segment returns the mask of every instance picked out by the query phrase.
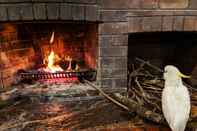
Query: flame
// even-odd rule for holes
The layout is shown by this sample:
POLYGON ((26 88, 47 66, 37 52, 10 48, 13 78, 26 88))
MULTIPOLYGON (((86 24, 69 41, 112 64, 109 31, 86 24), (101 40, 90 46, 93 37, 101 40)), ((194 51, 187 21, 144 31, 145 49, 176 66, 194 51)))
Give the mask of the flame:
POLYGON ((49 42, 50 42, 51 45, 54 41, 54 32, 52 32, 52 34, 49 42))
POLYGON ((79 71, 80 68, 78 64, 76 64, 75 71, 79 71))
POLYGON ((48 57, 48 62, 47 67, 45 71, 53 73, 60 71, 64 71, 59 65, 55 65, 55 61, 56 61, 59 59, 58 55, 55 54, 54 51, 51 51, 48 57))
MULTIPOLYGON (((72 61, 73 61, 72 57, 65 55, 64 55, 61 57, 57 54, 54 52, 54 50, 57 51, 56 48, 53 48, 52 50, 52 45, 51 47, 52 43, 54 42, 54 37, 55 33, 53 31, 49 42, 50 43, 49 47, 50 45, 50 51, 49 55, 48 53, 45 54, 48 54, 44 57, 43 62, 43 63, 48 66, 45 69, 44 67, 44 71, 53 73, 57 72, 68 71, 78 71, 80 68, 78 64, 75 65, 75 69, 72 69, 72 61), (67 69, 63 70, 65 69, 62 69, 60 65, 57 64, 61 63, 61 61, 66 61, 70 62, 67 64, 69 64, 67 69)), ((56 43, 53 44, 54 46, 56 43)))

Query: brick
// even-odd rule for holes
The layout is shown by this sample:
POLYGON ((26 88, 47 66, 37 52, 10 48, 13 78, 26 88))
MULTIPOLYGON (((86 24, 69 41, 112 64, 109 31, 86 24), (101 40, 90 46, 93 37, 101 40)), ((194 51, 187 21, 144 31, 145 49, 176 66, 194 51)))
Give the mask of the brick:
POLYGON ((142 32, 142 18, 140 17, 130 17, 128 23, 128 32, 142 32))
POLYGON ((114 59, 111 57, 99 57, 100 62, 101 66, 101 68, 106 68, 110 66, 108 65, 114 65, 114 59))
MULTIPOLYGON (((112 88, 126 88, 127 86, 127 77, 123 78, 116 78, 112 79, 112 88)), ((133 130, 132 129, 132 131, 133 131, 133 130)))
POLYGON ((190 3, 189 8, 193 9, 197 9, 197 1, 195 0, 190 0, 190 3))
POLYGON ((72 13, 72 20, 85 20, 85 6, 82 6, 74 5, 71 7, 72 13))
MULTIPOLYGON (((165 10, 166 11, 160 10, 156 11, 150 10, 135 10, 137 11, 128 12, 127 18, 128 17, 144 17, 148 16, 146 17, 155 16, 169 16, 174 15, 175 12, 174 11, 167 10, 169 11, 165 10)), ((180 12, 181 11, 176 11, 176 12, 180 12)))
POLYGON ((128 0, 128 8, 135 8, 133 9, 137 8, 140 8, 141 6, 141 0, 128 0))
POLYGON ((93 4, 97 3, 97 0, 64 0, 64 2, 78 3, 81 4, 93 4))
POLYGON ((115 62, 114 67, 117 68, 123 69, 127 68, 127 57, 115 57, 114 60, 114 64, 115 62))
POLYGON ((34 18, 37 20, 45 20, 47 17, 46 12, 46 8, 44 3, 41 3, 37 4, 33 4, 33 6, 34 18))
POLYGON ((183 15, 186 16, 196 16, 197 14, 197 10, 186 10, 188 11, 184 11, 183 15))
POLYGON ((20 20, 20 6, 17 4, 11 4, 7 6, 8 14, 8 19, 11 20, 20 20))
POLYGON ((163 19, 162 27, 162 31, 172 31, 173 29, 173 16, 164 16, 163 19))
POLYGON ((127 47, 125 46, 118 46, 118 47, 104 48, 100 48, 100 56, 127 56, 127 47))
POLYGON ((106 23, 100 24, 99 29, 99 34, 118 34, 127 33, 128 32, 127 23, 128 22, 117 22, 113 23, 106 23))
POLYGON ((161 26, 162 21, 161 17, 144 17, 143 20, 143 31, 161 31, 162 25, 161 26))
POLYGON ((101 68, 108 68, 110 64, 110 67, 116 68, 123 69, 127 68, 127 58, 125 57, 100 57, 99 59, 101 64, 101 68))
POLYGON ((173 30, 176 31, 183 31, 183 26, 184 22, 183 24, 184 17, 182 16, 175 16, 174 19, 173 30))
POLYGON ((194 30, 197 31, 197 19, 194 26, 194 30))
POLYGON ((147 8, 151 9, 158 8, 158 4, 159 0, 142 0, 141 4, 142 2, 142 8, 147 8))
POLYGON ((112 79, 110 78, 102 78, 101 83, 101 87, 104 88, 112 88, 112 79))
POLYGON ((128 68, 122 69, 118 68, 114 68, 110 65, 108 65, 108 68, 102 68, 101 71, 101 77, 108 78, 122 78, 127 77, 127 70, 126 69, 128 68))
POLYGON ((47 6, 47 18, 50 20, 57 20, 59 17, 59 12, 60 8, 59 10, 60 6, 58 3, 48 3, 47 6))
POLYGON ((31 0, 34 2, 43 2, 47 3, 52 2, 64 2, 64 0, 31 0))
POLYGON ((120 46, 124 46, 128 45, 128 35, 100 35, 99 38, 99 43, 100 47, 105 47, 120 46))
POLYGON ((187 31, 194 31, 195 29, 196 19, 197 21, 196 17, 192 16, 186 16, 184 20, 184 30, 187 31))
POLYGON ((99 20, 98 11, 98 10, 97 6, 91 5, 87 6, 85 6, 85 20, 90 21, 95 21, 99 20))
POLYGON ((8 20, 8 15, 7 17, 8 13, 7 15, 7 9, 5 5, 0 5, 0 21, 4 21, 8 20))
POLYGON ((160 4, 159 2, 160 8, 168 9, 175 8, 187 8, 188 6, 189 0, 160 0, 160 4))
POLYGON ((124 9, 128 8, 128 0, 101 0, 101 7, 104 8, 113 8, 120 9, 124 9))
POLYGON ((21 6, 20 13, 22 20, 33 20, 33 13, 32 4, 24 4, 22 5, 21 6))
POLYGON ((71 20, 72 18, 71 10, 71 6, 72 5, 68 4, 61 3, 60 8, 60 18, 63 20, 71 20))
POLYGON ((11 3, 24 2, 31 2, 33 0, 0 0, 0 3, 11 3))
POLYGON ((123 11, 119 10, 117 11, 102 11, 100 12, 101 16, 101 20, 105 22, 120 22, 123 21, 121 22, 127 21, 127 15, 128 11, 123 11))
POLYGON ((117 46, 124 46, 128 45, 128 35, 114 35, 113 37, 113 41, 112 45, 117 46))
POLYGON ((111 47, 113 42, 113 39, 112 35, 100 35, 99 38, 99 46, 102 47, 111 47))

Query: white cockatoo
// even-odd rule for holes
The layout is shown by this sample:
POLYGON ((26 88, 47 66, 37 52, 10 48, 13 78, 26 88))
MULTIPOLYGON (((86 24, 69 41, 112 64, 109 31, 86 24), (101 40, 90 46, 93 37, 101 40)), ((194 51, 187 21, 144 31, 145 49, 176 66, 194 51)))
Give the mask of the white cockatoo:
POLYGON ((191 105, 190 104, 190 97, 188 89, 184 86, 181 78, 189 78, 189 76, 187 76, 181 73, 176 67, 171 65, 167 65, 164 70, 164 77, 165 83, 164 88, 162 94, 162 109, 164 116, 168 123, 172 131, 184 131, 188 120, 189 118, 191 105))

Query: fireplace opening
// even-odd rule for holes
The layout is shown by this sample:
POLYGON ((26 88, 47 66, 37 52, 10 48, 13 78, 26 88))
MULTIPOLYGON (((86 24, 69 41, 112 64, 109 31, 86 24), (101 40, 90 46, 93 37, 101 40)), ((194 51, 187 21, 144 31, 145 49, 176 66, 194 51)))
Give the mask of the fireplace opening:
POLYGON ((1 35, 0 39, 1 45, 0 44, 1 77, 5 86, 20 82, 30 82, 34 81, 45 82, 71 82, 76 81, 83 77, 90 80, 96 80, 97 44, 97 28, 98 28, 96 23, 87 23, 82 23, 18 23, 13 24, 11 23, 1 25, 0 30, 1 35))
POLYGON ((197 86, 197 81, 194 79, 197 79, 197 43, 197 32, 148 32, 146 33, 135 33, 129 34, 128 65, 130 65, 135 62, 134 61, 136 57, 143 59, 150 62, 152 64, 157 66, 162 69, 163 69, 165 65, 173 65, 179 68, 183 73, 188 74, 192 76, 192 80, 191 78, 190 81, 193 86, 197 86))

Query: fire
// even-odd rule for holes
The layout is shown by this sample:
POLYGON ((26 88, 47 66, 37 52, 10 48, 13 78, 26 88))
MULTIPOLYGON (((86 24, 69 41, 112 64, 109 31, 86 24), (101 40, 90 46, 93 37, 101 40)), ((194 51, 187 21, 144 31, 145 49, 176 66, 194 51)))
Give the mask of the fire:
POLYGON ((57 72, 64 71, 60 66, 55 64, 55 61, 57 61, 59 57, 56 55, 55 55, 54 51, 51 51, 48 57, 48 62, 46 70, 48 72, 54 73, 57 72))
MULTIPOLYGON (((49 42, 50 44, 50 52, 48 56, 45 56, 43 63, 48 66, 44 69, 44 71, 53 73, 57 72, 70 71, 78 71, 80 69, 78 64, 75 65, 75 69, 72 69, 72 63, 73 59, 69 56, 66 56, 65 54, 64 58, 62 58, 57 54, 53 51, 52 46, 53 41, 54 43, 54 34, 55 34, 53 31, 49 42), (66 68, 62 68, 62 66, 59 66, 61 65, 59 64, 63 62, 68 63, 68 67, 65 69, 66 68)), ((54 44, 56 44, 55 42, 54 44)))
POLYGON ((50 39, 50 43, 51 45, 54 41, 54 33, 53 31, 50 39))

